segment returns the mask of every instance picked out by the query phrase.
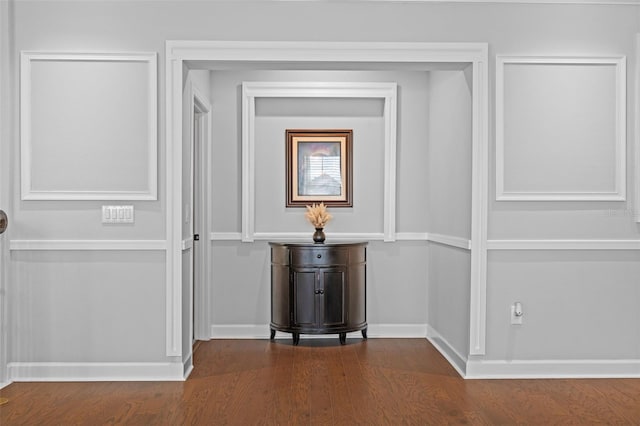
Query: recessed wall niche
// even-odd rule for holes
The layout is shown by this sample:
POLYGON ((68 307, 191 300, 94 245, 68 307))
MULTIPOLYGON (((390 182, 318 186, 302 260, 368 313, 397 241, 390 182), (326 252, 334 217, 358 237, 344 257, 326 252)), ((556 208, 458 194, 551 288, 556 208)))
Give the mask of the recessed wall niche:
POLYGON ((626 196, 626 120, 625 57, 604 58, 504 57, 498 56, 496 73, 496 200, 596 200, 623 201, 626 196))
POLYGON ((156 53, 128 53, 106 54, 79 53, 65 54, 33 52, 21 52, 21 190, 23 200, 157 200, 157 64, 156 53))
MULTIPOLYGON (((375 198, 375 192, 370 188, 363 188, 363 194, 370 196, 369 203, 381 203, 371 210, 382 213, 379 219, 379 234, 387 241, 395 240, 395 174, 397 99, 397 82, 337 82, 273 81, 251 82, 245 81, 242 85, 242 195, 242 237, 243 241, 252 241, 282 235, 283 230, 291 226, 290 217, 304 218, 300 211, 284 213, 284 173, 274 173, 270 170, 284 170, 284 137, 286 128, 307 128, 311 129, 348 128, 353 130, 354 140, 354 169, 364 169, 367 160, 380 171, 375 189, 383 188, 382 197, 375 198), (256 210, 260 205, 269 211, 263 216, 270 218, 268 223, 257 222, 256 210), (281 217, 285 222, 274 223, 273 217, 281 217), (355 114, 352 109, 357 107, 361 111, 355 114)), ((354 175, 354 188, 358 187, 357 183, 358 175, 354 175)), ((376 223, 369 223, 366 227, 375 227, 376 223)), ((354 190, 354 200, 358 197, 354 190)))

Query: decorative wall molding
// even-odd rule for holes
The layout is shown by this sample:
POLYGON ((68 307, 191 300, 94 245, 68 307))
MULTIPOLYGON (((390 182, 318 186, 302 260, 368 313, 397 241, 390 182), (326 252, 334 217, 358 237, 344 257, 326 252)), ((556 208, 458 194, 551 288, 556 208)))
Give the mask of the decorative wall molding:
POLYGON ((590 240, 585 239, 579 240, 580 239, 553 240, 549 239, 545 240, 487 240, 487 248, 490 250, 640 250, 640 240, 634 239, 610 240, 600 240, 596 239, 590 240))
POLYGON ((440 244, 463 249, 467 250, 471 250, 471 241, 464 238, 446 235, 429 233, 427 236, 428 241, 440 244))
MULTIPOLYGON (((21 86, 20 99, 21 174, 22 200, 157 200, 157 53, 63 53, 24 51, 21 54, 21 67, 20 82, 21 86), (142 190, 78 190, 70 188, 42 189, 34 188, 32 179, 34 170, 32 162, 34 150, 32 135, 32 107, 39 101, 32 98, 32 67, 37 62, 62 63, 67 64, 72 63, 109 64, 120 63, 124 64, 139 63, 146 67, 147 108, 144 116, 138 117, 145 127, 147 136, 146 145, 146 187, 142 190)), ((95 100, 96 105, 100 105, 100 100, 95 100)))
POLYGON ((244 82, 242 93, 242 227, 243 241, 250 242, 255 239, 255 157, 255 98, 380 98, 384 100, 384 192, 383 199, 384 211, 383 216, 385 241, 393 241, 395 237, 396 151, 397 83, 350 82, 244 82))
POLYGON ((635 221, 640 223, 640 33, 636 37, 636 44, 635 83, 634 101, 635 109, 633 116, 634 116, 635 149, 635 163, 634 168, 635 172, 634 176, 635 180, 632 186, 635 188, 634 201, 635 209, 634 213, 635 221))
POLYGON ((189 250, 192 249, 194 241, 193 238, 189 238, 187 239, 183 239, 181 242, 181 246, 183 251, 189 250))
MULTIPOLYGON (((581 57, 497 56, 496 61, 496 200, 501 201, 505 200, 566 201, 576 200, 595 201, 624 201, 626 197, 626 60, 625 56, 611 57, 581 57), (592 190, 558 191, 548 191, 544 190, 534 191, 526 189, 519 190, 515 189, 507 190, 505 180, 505 167, 508 160, 506 156, 506 145, 509 141, 505 140, 505 94, 510 89, 506 85, 505 68, 510 65, 531 66, 556 66, 560 65, 583 66, 585 70, 597 67, 609 66, 615 68, 615 124, 614 134, 610 135, 615 142, 615 157, 614 164, 609 165, 614 171, 614 187, 609 190, 603 190, 596 188, 592 190)), ((576 153, 576 158, 580 158, 584 152, 576 153)), ((545 170, 543 163, 538 169, 545 170)), ((572 170, 566 170, 569 175, 572 170)), ((539 124, 544 127, 544 122, 539 124)))
POLYGON ((108 363, 48 362, 13 362, 8 364, 8 378, 14 382, 75 382, 106 381, 182 381, 186 379, 191 370, 180 363, 156 362, 144 363, 140 362, 124 363, 118 362, 108 363))
MULTIPOLYGON (((427 241, 469 250, 471 249, 471 240, 460 237, 422 232, 397 232, 395 242, 406 241, 427 241)), ((259 233, 254 233, 254 241, 288 240, 289 241, 305 241, 310 240, 310 232, 273 232, 265 233, 261 232, 259 233)), ((333 232, 327 234, 331 240, 340 241, 349 240, 385 241, 383 233, 355 233, 333 232)), ((237 232, 211 232, 209 239, 212 241, 242 241, 242 234, 237 232)))
POLYGON ((312 64, 316 63, 347 64, 353 69, 354 65, 372 63, 402 64, 407 63, 424 64, 425 68, 435 63, 464 63, 472 65, 472 184, 471 235, 470 354, 484 355, 486 335, 486 293, 487 253, 486 249, 488 198, 488 118, 489 114, 488 77, 488 43, 363 42, 302 42, 181 40, 166 42, 166 99, 167 171, 166 175, 167 225, 167 304, 166 323, 168 356, 179 356, 182 332, 181 313, 181 182, 182 92, 183 72, 185 61, 197 60, 245 66, 249 63, 259 65, 272 63, 285 64, 289 62, 312 64))
POLYGON ((396 241, 428 241, 429 235, 428 233, 424 232, 397 232, 396 235, 396 241))
MULTIPOLYGON (((268 323, 263 324, 240 324, 218 325, 211 325, 211 339, 268 339, 270 334, 270 327, 268 323)), ((427 324, 368 324, 368 330, 367 334, 369 338, 425 338, 427 335, 427 324)), ((337 335, 328 334, 326 335, 308 335, 304 334, 302 338, 332 338, 337 335)), ((291 333, 277 332, 275 338, 284 338, 291 337, 291 333)), ((359 332, 348 333, 348 335, 361 337, 361 333, 359 332)))
MULTIPOLYGON (((380 233, 363 233, 325 232, 327 239, 333 241, 356 240, 379 241, 384 241, 384 234, 380 233)), ((290 240, 311 241, 312 232, 306 232, 284 233, 275 232, 273 233, 254 233, 254 240, 290 240)))
POLYGON ((240 232, 211 232, 209 236, 210 241, 241 241, 242 239, 242 233, 240 232))
POLYGON ((498 361, 490 360, 479 360, 471 359, 467 364, 465 379, 553 379, 570 378, 574 379, 581 378, 640 378, 640 360, 635 359, 619 360, 502 360, 498 361))
POLYGON ((84 251, 88 250, 101 251, 154 251, 167 249, 167 242, 164 240, 11 240, 9 244, 10 251, 42 251, 75 250, 84 251))

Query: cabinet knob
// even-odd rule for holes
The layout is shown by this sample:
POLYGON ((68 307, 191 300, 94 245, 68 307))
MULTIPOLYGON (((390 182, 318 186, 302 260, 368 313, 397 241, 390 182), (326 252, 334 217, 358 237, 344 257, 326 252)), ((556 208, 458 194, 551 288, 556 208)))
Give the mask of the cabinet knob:
POLYGON ((322 256, 321 254, 317 254, 317 256, 315 256, 319 259, 323 257, 322 256))

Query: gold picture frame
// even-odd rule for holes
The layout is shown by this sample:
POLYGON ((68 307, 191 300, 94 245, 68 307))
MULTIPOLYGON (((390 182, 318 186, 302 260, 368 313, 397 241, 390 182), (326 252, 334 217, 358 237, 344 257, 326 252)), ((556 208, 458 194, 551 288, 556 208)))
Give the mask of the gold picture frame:
POLYGON ((353 131, 349 129, 310 130, 306 129, 286 129, 286 207, 301 207, 314 203, 323 203, 328 206, 337 207, 352 207, 352 151, 353 131))

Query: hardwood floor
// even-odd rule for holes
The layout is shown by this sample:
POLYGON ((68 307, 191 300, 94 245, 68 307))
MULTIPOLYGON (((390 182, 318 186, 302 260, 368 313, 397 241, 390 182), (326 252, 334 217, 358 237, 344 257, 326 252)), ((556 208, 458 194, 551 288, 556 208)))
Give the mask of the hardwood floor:
POLYGON ((186 382, 25 383, 14 383, 0 391, 0 397, 8 397, 10 402, 0 407, 0 425, 93 425, 116 424, 142 425, 420 425, 462 424, 481 425, 579 425, 602 424, 640 425, 640 379, 520 380, 463 380, 429 342, 423 339, 368 339, 349 338, 343 347, 336 338, 306 340, 303 335, 298 346, 292 346, 291 340, 218 340, 201 343, 196 351, 194 372, 186 382))

